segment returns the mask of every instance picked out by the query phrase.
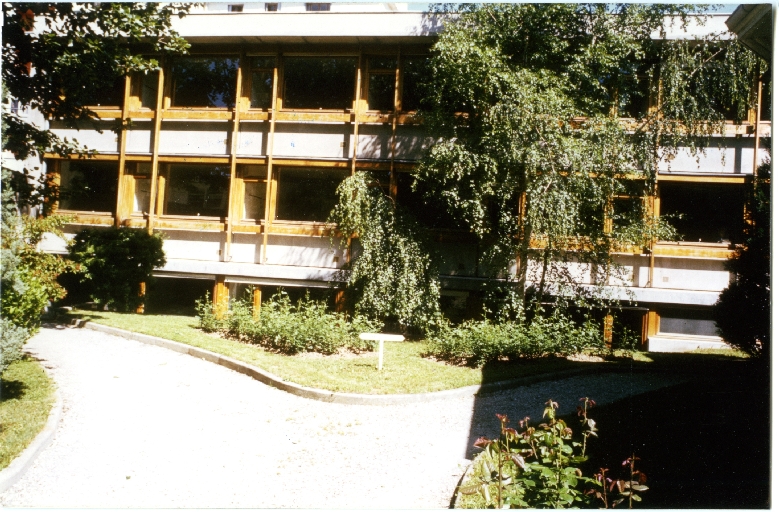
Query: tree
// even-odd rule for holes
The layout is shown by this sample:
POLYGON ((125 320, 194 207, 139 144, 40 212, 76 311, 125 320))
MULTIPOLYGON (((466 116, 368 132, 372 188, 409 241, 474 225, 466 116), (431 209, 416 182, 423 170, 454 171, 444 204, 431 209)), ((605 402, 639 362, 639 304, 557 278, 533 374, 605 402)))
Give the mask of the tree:
POLYGON ((436 142, 419 167, 418 177, 459 216, 465 219, 487 248, 485 260, 499 276, 516 264, 514 275, 520 307, 525 307, 525 284, 532 276, 537 284, 535 298, 550 293, 561 296, 608 299, 603 287, 588 290, 580 288, 568 262, 595 268, 595 282, 605 286, 616 271, 611 251, 625 245, 645 247, 659 236, 670 236, 673 230, 663 219, 648 217, 641 196, 651 195, 662 160, 679 147, 701 148, 709 137, 723 129, 724 114, 716 107, 732 105, 737 121, 744 118, 751 101, 751 78, 757 64, 754 56, 734 43, 713 36, 693 41, 656 41, 653 34, 665 38, 665 16, 673 16, 684 28, 692 21, 693 6, 621 4, 485 4, 461 6, 447 21, 429 60, 430 77, 421 115, 436 142), (638 198, 619 210, 612 200, 619 194, 638 198), (663 101, 655 102, 662 82, 663 101), (652 108, 634 108, 648 102, 652 108), (630 123, 619 117, 634 117, 630 123))
MULTIPOLYGON (((3 346, 7 336, 23 340, 37 328, 40 314, 48 301, 61 298, 65 291, 55 283, 57 275, 71 266, 57 257, 37 251, 37 245, 45 231, 55 231, 65 220, 60 218, 36 219, 21 215, 32 207, 42 206, 45 195, 57 192, 54 188, 45 187, 45 178, 34 165, 47 152, 65 155, 76 153, 89 158, 93 153, 73 140, 61 139, 43 126, 37 125, 8 106, 11 99, 39 114, 43 119, 58 119, 75 128, 97 120, 97 115, 89 108, 96 96, 116 83, 117 79, 134 72, 150 72, 159 68, 159 60, 144 55, 185 52, 189 44, 171 29, 171 16, 183 16, 189 8, 182 4, 108 3, 7 3, 3 3, 3 25, 2 38, 3 128, 2 149, 11 153, 24 164, 21 168, 3 164, 2 190, 2 280, 3 346)), ((127 125, 125 120, 117 129, 127 125)))
POLYGON ((728 344, 753 356, 760 356, 766 361, 770 353, 771 325, 770 305, 771 301, 770 278, 771 241, 770 232, 770 163, 766 162, 759 166, 754 186, 750 189, 746 205, 749 219, 745 227, 745 243, 737 249, 734 257, 730 259, 727 266, 734 278, 730 285, 723 291, 714 307, 714 317, 721 335, 728 344))

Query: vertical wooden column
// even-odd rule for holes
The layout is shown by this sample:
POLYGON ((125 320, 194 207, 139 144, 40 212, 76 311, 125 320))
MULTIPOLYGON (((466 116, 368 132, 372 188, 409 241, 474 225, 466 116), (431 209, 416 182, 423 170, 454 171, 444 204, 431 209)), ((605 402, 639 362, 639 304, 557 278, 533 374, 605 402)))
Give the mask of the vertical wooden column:
POLYGON ((260 318, 259 317, 261 306, 262 291, 260 286, 256 285, 252 287, 252 298, 253 306, 252 310, 254 319, 260 318))
POLYGON ((237 188, 236 183, 237 154, 240 123, 240 115, 243 106, 242 89, 242 80, 243 82, 242 70, 245 65, 246 59, 245 52, 242 52, 240 58, 236 76, 235 104, 233 109, 232 122, 232 130, 230 138, 230 152, 229 156, 230 170, 230 181, 228 191, 228 204, 227 215, 225 225, 225 249, 222 255, 222 261, 227 262, 231 260, 232 229, 235 215, 233 211, 239 198, 236 197, 237 188))
POLYGON ((607 347, 611 350, 613 338, 613 317, 610 313, 606 313, 608 314, 604 318, 604 341, 607 347))
MULTIPOLYGON (((138 297, 145 301, 146 293, 146 282, 140 282, 139 285, 138 297)), ((136 309, 136 314, 143 314, 145 311, 145 303, 141 302, 136 309)))
MULTIPOLYGON (((656 181, 653 186, 652 195, 646 198, 647 204, 647 213, 652 216, 652 221, 659 217, 660 213, 660 199, 658 196, 658 185, 656 181)), ((656 241, 653 237, 649 242, 649 275, 647 287, 652 289, 654 282, 655 252, 656 241)))
POLYGON ((356 74, 356 83, 354 101, 354 110, 353 114, 354 124, 352 146, 352 151, 351 174, 354 175, 356 171, 356 163, 358 146, 359 128, 359 120, 361 111, 362 99, 362 71, 363 59, 362 50, 360 50, 356 74))
POLYGON ((267 177, 266 186, 265 219, 263 229, 263 234, 260 263, 263 264, 267 262, 267 250, 268 234, 269 228, 272 224, 273 208, 271 208, 272 199, 273 163, 275 124, 279 107, 278 103, 279 73, 279 64, 281 59, 281 55, 277 53, 273 74, 273 79, 271 105, 269 116, 270 125, 267 143, 267 177))
POLYGON ((642 320, 642 335, 641 337, 642 349, 646 350, 648 347, 648 338, 657 334, 659 330, 659 316, 656 311, 650 309, 644 316, 642 320))
POLYGON ((400 49, 398 49, 396 61, 393 110, 391 128, 390 155, 390 196, 393 200, 397 200, 397 177, 395 167, 395 151, 397 124, 401 109, 400 82, 401 73, 400 64, 400 49))
POLYGON ((158 86, 153 127, 153 131, 151 135, 152 147, 152 154, 150 192, 150 204, 147 222, 147 227, 149 234, 152 234, 154 229, 154 214, 162 211, 162 207, 161 202, 158 197, 159 155, 159 143, 163 110, 165 78, 164 65, 161 64, 158 74, 158 86))
MULTIPOLYGON (((759 67, 758 69, 758 75, 756 88, 757 90, 757 101, 754 116, 754 136, 755 140, 754 145, 753 165, 752 172, 755 177, 759 163, 760 124, 760 118, 762 106, 762 81, 759 75, 759 67)), ((756 179, 753 183, 757 183, 756 179)))
POLYGON ((124 199, 126 186, 125 179, 126 151, 126 138, 127 136, 125 123, 128 117, 128 108, 130 96, 131 83, 133 82, 128 74, 125 78, 124 94, 121 117, 122 128, 119 134, 119 149, 117 195, 116 208, 114 222, 115 227, 120 227, 123 216, 129 217, 129 206, 124 199))
POLYGON ((216 276, 213 294, 213 299, 214 313, 217 319, 222 319, 226 315, 229 305, 229 290, 225 281, 225 276, 216 276))

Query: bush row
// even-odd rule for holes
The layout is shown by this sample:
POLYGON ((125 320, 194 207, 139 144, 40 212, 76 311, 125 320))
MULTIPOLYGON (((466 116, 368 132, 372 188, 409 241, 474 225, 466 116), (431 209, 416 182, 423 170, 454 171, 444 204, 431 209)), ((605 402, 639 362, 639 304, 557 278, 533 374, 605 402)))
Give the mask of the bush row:
POLYGON ((429 354, 441 360, 452 363, 479 366, 491 361, 506 360, 531 359, 554 355, 565 356, 581 352, 586 349, 605 350, 605 345, 601 328, 598 324, 589 320, 579 324, 562 314, 555 313, 548 317, 536 316, 531 322, 521 323, 508 321, 497 323, 488 320, 468 321, 457 327, 446 326, 429 336, 429 354))
POLYGON ((350 319, 345 314, 328 312, 326 303, 312 300, 308 296, 294 304, 285 293, 281 292, 272 297, 269 301, 263 303, 257 318, 253 317, 250 301, 235 301, 231 303, 231 308, 219 319, 208 295, 197 303, 198 316, 201 329, 208 332, 222 332, 246 342, 259 345, 265 348, 287 354, 295 354, 301 352, 316 352, 324 354, 332 354, 344 349, 357 352, 374 350, 374 342, 361 340, 358 335, 362 332, 378 332, 382 324, 358 315, 350 319))

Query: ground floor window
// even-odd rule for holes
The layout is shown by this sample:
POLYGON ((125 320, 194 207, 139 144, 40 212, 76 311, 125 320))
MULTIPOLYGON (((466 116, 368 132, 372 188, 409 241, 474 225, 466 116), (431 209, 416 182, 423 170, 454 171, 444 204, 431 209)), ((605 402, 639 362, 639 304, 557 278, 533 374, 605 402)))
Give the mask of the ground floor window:
POLYGON ((60 165, 60 186, 59 193, 60 209, 67 210, 106 213, 114 213, 117 197, 118 175, 118 162, 87 161, 62 161, 60 165))
POLYGON ((216 217, 225 217, 227 213, 230 179, 230 167, 226 165, 209 165, 171 164, 166 175, 166 188, 163 215, 172 215, 216 217))
POLYGON ((658 311, 660 319, 659 332, 669 334, 697 335, 704 336, 719 336, 716 324, 713 318, 711 310, 685 309, 683 310, 662 310, 658 311))
POLYGON ((275 220, 325 222, 337 201, 336 190, 338 186, 349 174, 349 170, 339 169, 320 169, 282 168, 279 172, 275 220))

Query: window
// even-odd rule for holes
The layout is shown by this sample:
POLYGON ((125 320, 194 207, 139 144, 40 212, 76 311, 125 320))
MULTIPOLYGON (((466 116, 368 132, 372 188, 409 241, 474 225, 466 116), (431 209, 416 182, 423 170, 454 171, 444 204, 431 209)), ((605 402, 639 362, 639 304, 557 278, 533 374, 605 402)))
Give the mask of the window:
POLYGON ((151 163, 131 162, 127 163, 125 173, 132 177, 134 186, 133 191, 133 213, 139 214, 142 213, 147 214, 150 210, 151 178, 151 163))
POLYGON ((336 188, 349 175, 349 171, 340 169, 314 169, 282 168, 279 173, 277 202, 275 219, 280 220, 320 222, 325 222, 337 201, 336 188))
POLYGON ((421 100, 423 96, 422 83, 426 76, 427 70, 427 57, 418 56, 404 58, 402 66, 402 111, 414 111, 419 109, 421 100))
POLYGON ((677 230, 684 241, 693 242, 726 243, 738 243, 741 238, 744 211, 743 188, 731 185, 704 183, 689 183, 661 182, 659 186, 660 214, 672 216, 669 221, 677 230))
POLYGON ((133 78, 131 86, 131 95, 136 98, 142 108, 151 109, 155 109, 156 105, 158 88, 158 72, 138 73, 133 78))
POLYGON ((422 182, 417 184, 416 190, 412 190, 412 185, 415 179, 413 175, 408 173, 397 173, 397 203, 407 209, 421 225, 431 229, 467 229, 467 223, 457 219, 449 213, 447 206, 440 196, 435 194, 427 194, 428 190, 422 182))
POLYGON ((228 196, 230 180, 230 167, 226 165, 205 165, 171 164, 167 173, 165 197, 163 215, 170 215, 222 217, 227 215, 228 196))
POLYGON ((663 310, 658 311, 660 317, 659 328, 659 332, 664 333, 693 335, 704 336, 718 336, 716 324, 712 316, 711 310, 663 310))
POLYGON ((283 104, 285 108, 297 109, 326 109, 343 110, 351 108, 354 100, 355 77, 357 62, 357 58, 347 57, 287 57, 284 61, 284 89, 283 104))
POLYGON ((102 87, 98 89, 90 90, 84 90, 82 98, 85 105, 100 107, 106 107, 121 108, 124 102, 125 76, 119 76, 107 87, 102 87))
POLYGON ((242 4, 229 4, 228 7, 228 12, 243 12, 244 5, 242 4))
POLYGON ((60 183, 59 196, 61 209, 66 210, 107 213, 114 213, 117 198, 118 170, 117 162, 79 161, 62 161, 60 167, 60 183))
POLYGON ((261 220, 265 219, 265 208, 267 184, 267 167, 259 165, 240 165, 237 170, 243 181, 244 189, 244 198, 242 214, 242 219, 249 220, 261 220))
POLYGON ((650 82, 648 76, 640 76, 634 86, 628 90, 628 86, 625 87, 625 92, 620 91, 618 98, 618 117, 638 119, 646 115, 649 108, 650 82))
POLYGON ((232 108, 235 104, 235 98, 238 62, 238 57, 203 57, 183 57, 175 61, 171 67, 172 83, 172 107, 232 108))
POLYGON ((275 65, 276 57, 251 57, 251 87, 250 108, 270 108, 272 100, 273 72, 275 65))
POLYGON ((396 58, 389 56, 368 57, 368 110, 393 111, 395 99, 395 78, 396 58))
POLYGON ((265 11, 270 12, 274 12, 279 11, 279 8, 280 4, 278 3, 265 3, 265 11))
POLYGON ((319 12, 330 11, 330 3, 306 3, 306 11, 313 12, 319 12))

